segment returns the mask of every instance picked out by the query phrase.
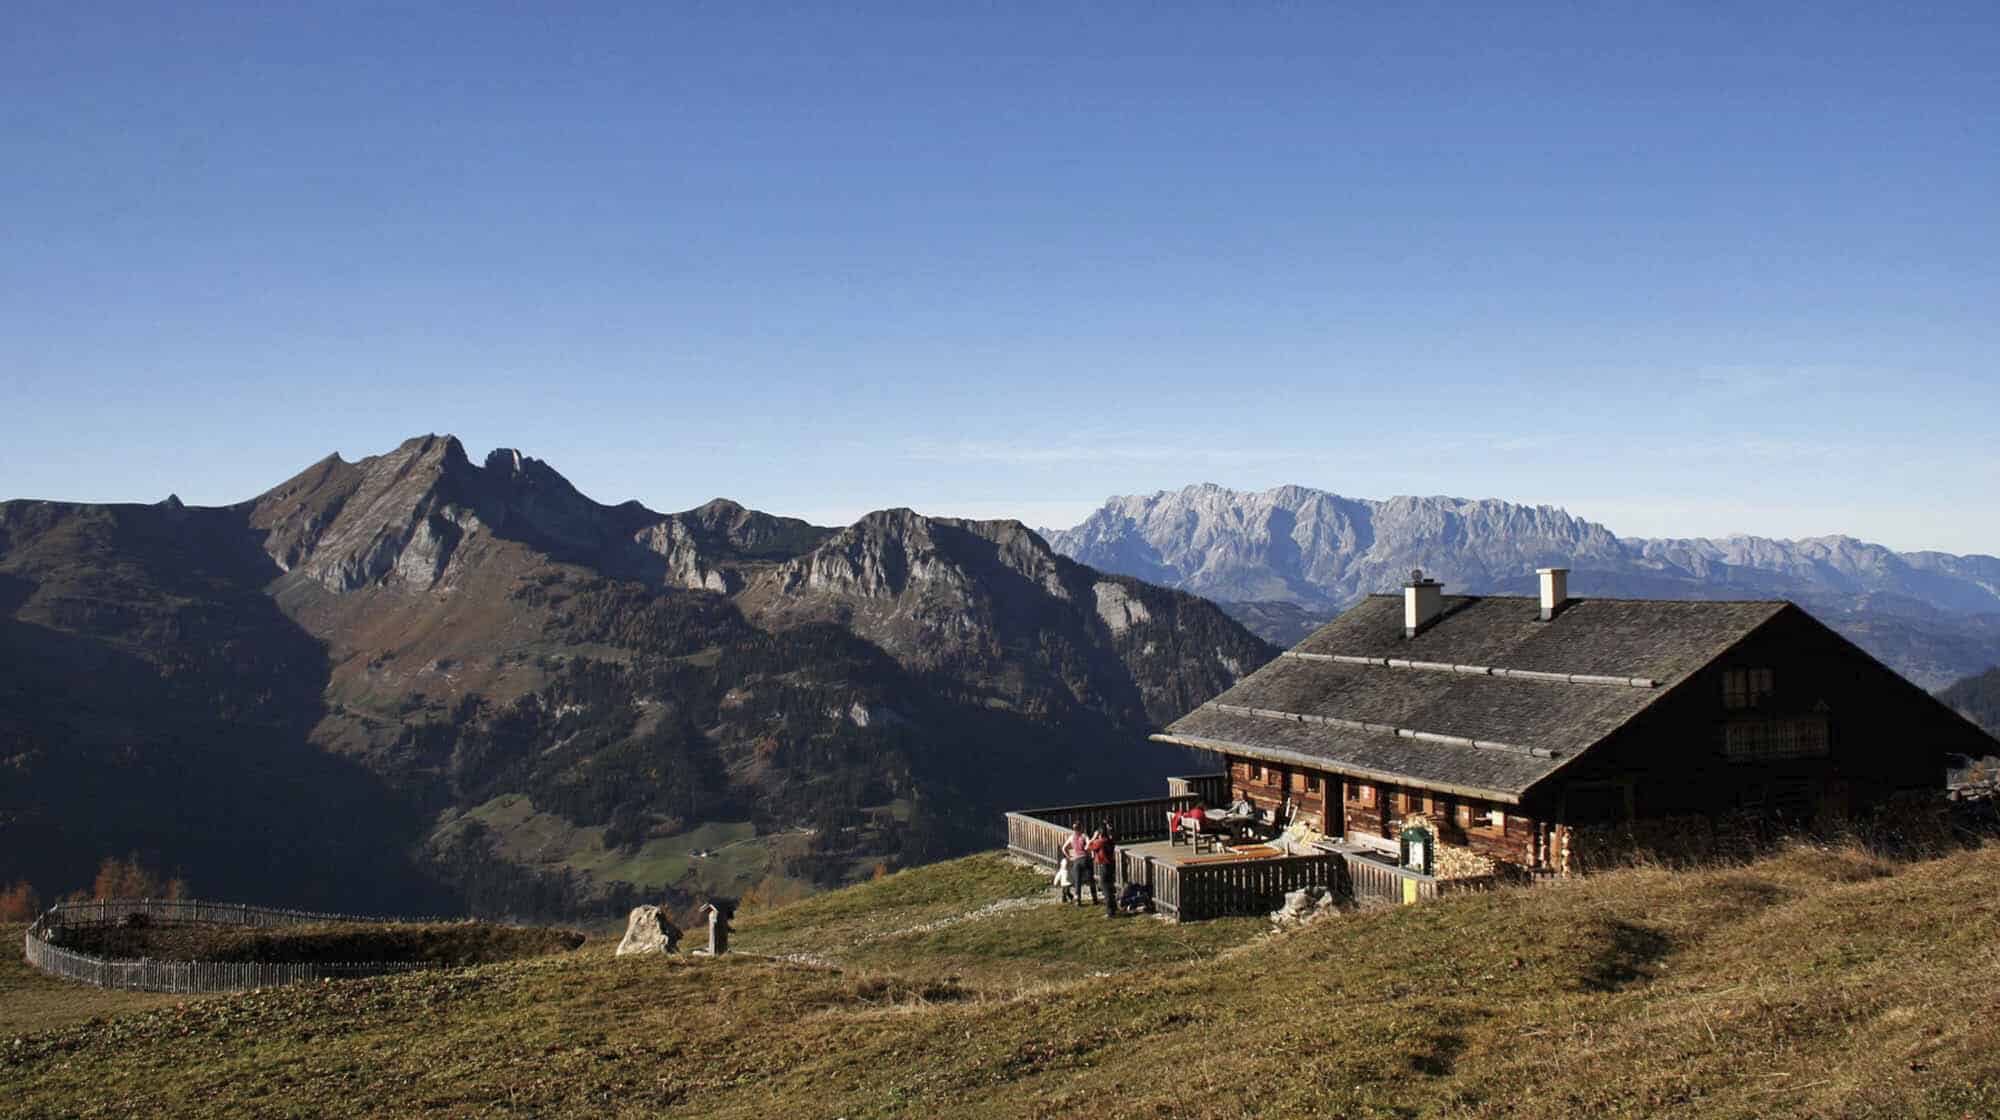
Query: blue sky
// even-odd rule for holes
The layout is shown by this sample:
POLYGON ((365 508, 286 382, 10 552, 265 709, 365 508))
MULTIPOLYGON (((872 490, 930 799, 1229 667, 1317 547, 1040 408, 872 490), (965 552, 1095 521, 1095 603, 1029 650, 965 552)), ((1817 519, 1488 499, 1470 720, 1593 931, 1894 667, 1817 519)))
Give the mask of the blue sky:
POLYGON ((1559 504, 1629 535, 1850 533, 1897 546, 2000 553, 2000 67, 1996 5, 1055 4, 101 6, 12 4, 0 49, 0 496, 221 503, 248 497, 333 449, 352 459, 429 430, 543 457, 598 499, 684 509, 716 495, 832 523, 884 506, 1071 525, 1106 496, 1211 481, 1252 489, 1293 481, 1363 497, 1438 493, 1559 504))

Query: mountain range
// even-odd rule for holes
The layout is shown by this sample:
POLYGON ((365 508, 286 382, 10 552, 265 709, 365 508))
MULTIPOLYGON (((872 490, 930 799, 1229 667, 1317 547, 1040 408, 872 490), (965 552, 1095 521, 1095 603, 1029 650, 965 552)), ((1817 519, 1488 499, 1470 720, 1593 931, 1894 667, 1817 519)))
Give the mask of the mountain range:
POLYGON ((1117 572, 1214 599, 1267 638, 1285 646, 1365 594, 1395 590, 1416 568, 1462 592, 1534 594, 1537 566, 1569 566, 1572 594, 1655 598, 1785 598, 1798 602, 1920 685, 1935 689, 2000 662, 2000 557, 1897 551, 1840 535, 1788 541, 1757 537, 1670 539, 1620 538, 1605 527, 1550 506, 1444 497, 1351 498, 1294 484, 1252 493, 1203 484, 1145 495, 1114 497, 1074 529, 1042 531, 1056 551, 1103 571, 1117 572))
POLYGON ((87 882, 100 859, 131 856, 210 895, 335 908, 554 914, 602 911, 642 896, 684 904, 701 893, 793 892, 992 844, 1002 807, 1132 796, 1188 761, 1144 736, 1276 653, 1206 600, 1072 562, 1017 522, 953 520, 888 509, 835 529, 765 514, 722 500, 676 514, 590 500, 547 464, 504 449, 475 464, 452 436, 425 436, 353 463, 331 455, 246 503, 214 507, 0 502, 0 884, 26 879, 47 895, 87 882))
POLYGON ((993 844, 1001 808, 1135 796, 1196 761, 1145 741, 1145 733, 1216 694, 1358 595, 1393 589, 1418 566, 1459 590, 1532 593, 1536 565, 1568 564, 1576 594, 1795 598, 1919 682, 1936 686, 2000 661, 2000 560, 1893 551, 1847 539, 1634 541, 1552 508, 1434 498, 1365 502, 1294 486, 1252 495, 1207 486, 1113 501, 1076 529, 1038 535, 1016 522, 927 517, 899 508, 827 528, 717 500, 676 514, 589 499, 547 464, 507 449, 474 462, 456 438, 428 435, 354 462, 330 455, 253 499, 228 506, 0 502, 0 886, 26 881, 49 897, 82 884, 110 857, 187 879, 202 894, 338 909, 556 915, 600 913, 645 896, 683 906, 706 894, 794 894, 993 844))

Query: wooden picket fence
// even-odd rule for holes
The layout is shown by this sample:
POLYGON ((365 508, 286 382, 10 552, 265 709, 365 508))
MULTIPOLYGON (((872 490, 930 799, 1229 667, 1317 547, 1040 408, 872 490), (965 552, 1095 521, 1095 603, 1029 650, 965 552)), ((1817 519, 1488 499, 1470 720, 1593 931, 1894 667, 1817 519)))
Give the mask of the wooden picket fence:
POLYGON ((83 926, 117 924, 138 916, 160 925, 201 924, 272 928, 330 922, 386 924, 414 920, 328 913, 191 900, 130 899, 59 903, 44 913, 26 930, 23 957, 45 973, 111 989, 196 994, 241 991, 312 980, 345 979, 401 973, 439 966, 429 962, 219 962, 109 959, 61 947, 65 929, 83 926))

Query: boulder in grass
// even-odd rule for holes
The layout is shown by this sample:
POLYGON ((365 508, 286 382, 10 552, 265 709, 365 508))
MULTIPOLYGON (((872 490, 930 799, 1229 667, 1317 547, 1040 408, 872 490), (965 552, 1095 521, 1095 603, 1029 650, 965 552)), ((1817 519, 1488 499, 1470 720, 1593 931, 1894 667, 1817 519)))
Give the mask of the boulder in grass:
POLYGON ((1336 908, 1337 904, 1327 888, 1314 886, 1304 888, 1287 893, 1282 907, 1270 915, 1271 920, 1276 926, 1285 927, 1303 924, 1336 908))
POLYGON ((621 956, 654 953, 669 954, 678 952, 678 943, 683 933, 658 906, 643 905, 633 908, 628 917, 628 928, 614 955, 621 956))

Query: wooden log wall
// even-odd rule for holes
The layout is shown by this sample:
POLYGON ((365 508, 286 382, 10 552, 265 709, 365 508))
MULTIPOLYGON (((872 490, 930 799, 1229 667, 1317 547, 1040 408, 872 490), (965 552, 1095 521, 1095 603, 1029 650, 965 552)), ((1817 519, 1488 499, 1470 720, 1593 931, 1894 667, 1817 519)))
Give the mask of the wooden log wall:
POLYGON ((1352 778, 1335 773, 1267 765, 1232 757, 1229 774, 1232 790, 1266 811, 1276 811, 1289 800, 1303 818, 1332 836, 1396 838, 1402 821, 1412 813, 1422 813, 1438 828, 1440 841, 1525 869, 1537 870, 1555 867, 1555 855, 1549 848, 1546 823, 1522 814, 1519 807, 1352 778), (1500 827, 1490 826, 1488 813, 1498 810, 1505 821, 1500 827), (1318 776, 1318 790, 1308 790, 1308 776, 1318 776))

